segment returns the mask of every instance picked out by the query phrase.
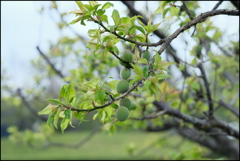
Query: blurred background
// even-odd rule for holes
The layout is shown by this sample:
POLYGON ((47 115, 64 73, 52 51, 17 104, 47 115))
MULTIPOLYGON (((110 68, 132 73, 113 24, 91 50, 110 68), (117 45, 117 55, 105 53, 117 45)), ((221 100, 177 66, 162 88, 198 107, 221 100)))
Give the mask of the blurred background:
MULTIPOLYGON (((164 154, 160 154, 156 147, 165 145, 166 149, 161 153, 166 153, 166 157, 171 156, 178 158, 178 150, 173 148, 175 145, 170 141, 164 139, 170 133, 149 133, 139 130, 134 130, 119 127, 117 135, 98 131, 101 124, 98 120, 91 120, 94 113, 89 115, 87 121, 77 126, 78 122, 74 123, 76 128, 68 128, 64 135, 58 129, 54 132, 45 127, 54 137, 51 137, 52 144, 44 144, 36 148, 31 148, 31 145, 19 145, 9 141, 8 136, 7 128, 14 125, 20 132, 27 129, 35 131, 41 126, 41 122, 46 118, 39 118, 33 113, 44 108, 48 103, 46 98, 57 98, 59 90, 66 82, 53 72, 43 59, 36 47, 38 46, 41 51, 47 55, 54 56, 59 56, 54 51, 54 47, 60 43, 71 39, 75 39, 77 34, 83 40, 90 40, 87 33, 89 28, 96 28, 95 24, 89 22, 86 26, 80 26, 79 23, 65 27, 66 24, 71 22, 75 18, 75 14, 68 14, 79 7, 72 1, 61 1, 57 2, 57 9, 54 7, 55 3, 48 1, 2 1, 1 4, 1 159, 104 159, 108 158, 119 159, 155 159, 164 154), (138 153, 133 156, 131 152, 137 149, 138 153), (115 146, 119 147, 117 151, 112 151, 115 146), (167 148, 172 149, 170 153, 167 148), (29 106, 25 105, 28 101, 29 106), (89 144, 85 144, 88 140, 89 144)), ((239 41, 239 23, 239 19, 233 16, 219 16, 211 22, 216 26, 221 29, 226 36, 222 37, 221 46, 228 44, 229 40, 235 41, 239 41)), ((77 54, 71 54, 67 52, 71 46, 69 42, 64 46, 65 56, 52 60, 58 69, 61 69, 62 74, 66 77, 70 75, 70 70, 77 68, 80 64, 76 61, 77 54)), ((179 36, 182 38, 174 40, 171 44, 174 48, 179 50, 181 54, 185 50, 190 49, 196 44, 187 33, 179 36), (182 39, 188 40, 188 46, 183 45, 182 39)), ((158 1, 136 1, 133 5, 148 17, 150 13, 156 10, 159 5, 158 1)), ((192 155, 198 155, 198 152, 208 151, 208 149, 201 148, 196 144, 173 135, 173 137, 178 144, 193 149, 192 155)), ((120 1, 111 1, 115 6, 106 11, 110 14, 114 8, 118 10, 121 16, 128 16, 128 8, 120 1)), ((211 10, 214 6, 216 1, 199 1, 199 7, 195 12, 198 14, 211 10)), ((174 32, 180 26, 173 24, 164 31, 168 35, 174 32)), ((87 50, 83 43, 77 41, 73 47, 77 46, 83 51, 87 50)), ((219 8, 233 8, 230 3, 224 1, 219 8)), ((118 78, 118 74, 114 70, 109 73, 112 77, 118 78)), ((159 38, 153 35, 152 42, 157 42, 159 38)), ((152 22, 157 23, 161 19, 155 18, 152 22)), ((123 51, 125 47, 120 45, 118 50, 123 51)), ((108 1, 99 1, 98 4, 103 4, 108 1)), ((218 48, 213 46, 214 50, 218 52, 218 48)), ((166 59, 165 53, 161 56, 166 59)), ((191 56, 185 59, 192 60, 191 56)), ((27 132, 23 135, 32 135, 27 132)), ((192 27, 189 32, 192 33, 193 29, 192 27)), ((176 72, 176 80, 179 73, 176 72)), ((17 130, 12 127, 12 131, 17 130)), ((184 151, 190 150, 185 148, 184 151)))

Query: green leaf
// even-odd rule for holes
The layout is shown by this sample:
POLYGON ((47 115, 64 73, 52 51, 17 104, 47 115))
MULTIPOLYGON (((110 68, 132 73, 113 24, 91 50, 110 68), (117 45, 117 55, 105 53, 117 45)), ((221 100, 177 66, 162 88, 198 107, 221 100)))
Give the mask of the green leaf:
POLYGON ((118 46, 113 46, 113 50, 115 54, 119 55, 119 51, 117 47, 118 46))
POLYGON ((68 119, 65 117, 62 121, 60 126, 61 128, 62 133, 64 133, 64 131, 68 126, 70 119, 68 119))
POLYGON ((146 34, 146 33, 143 27, 139 26, 135 26, 138 30, 144 34, 146 34))
POLYGON ((99 80, 97 79, 93 79, 88 82, 83 85, 86 86, 90 88, 91 89, 95 89, 97 85, 99 82, 99 80))
POLYGON ((75 1, 80 9, 84 12, 88 11, 87 10, 83 3, 80 1, 75 1))
POLYGON ((83 16, 78 16, 77 18, 73 20, 69 23, 68 22, 67 26, 71 24, 74 24, 82 20, 83 16))
POLYGON ((154 56, 154 64, 159 64, 160 63, 162 58, 161 57, 157 52, 154 56))
POLYGON ((80 110, 81 109, 89 109, 93 108, 93 106, 91 102, 89 101, 85 101, 83 102, 79 105, 80 110))
POLYGON ((106 116, 106 112, 103 108, 102 115, 100 120, 103 124, 104 123, 106 116))
POLYGON ((172 7, 171 6, 170 11, 173 16, 178 16, 178 11, 179 13, 180 9, 176 7, 172 7))
POLYGON ((132 67, 133 65, 133 69, 136 74, 142 77, 143 75, 142 68, 137 64, 133 64, 132 67))
POLYGON ((57 124, 59 119, 59 113, 61 112, 61 108, 58 108, 58 109, 54 117, 53 124, 56 128, 58 128, 57 124))
POLYGON ((95 95, 96 100, 97 100, 101 103, 99 104, 103 104, 105 101, 107 95, 106 94, 106 90, 102 90, 98 91, 95 95))
POLYGON ((89 4, 93 7, 99 4, 98 3, 97 1, 96 1, 89 1, 89 4))
POLYGON ((116 104, 114 103, 110 105, 112 108, 117 109, 119 106, 116 104))
POLYGON ((151 86, 151 81, 147 80, 145 81, 144 82, 144 89, 149 89, 150 84, 151 86))
POLYGON ((145 27, 145 24, 140 21, 142 20, 137 19, 138 23, 143 27, 145 27))
POLYGON ((115 80, 111 81, 107 83, 109 87, 113 90, 117 89, 116 88, 116 84, 118 83, 118 80, 115 80))
POLYGON ((147 64, 148 64, 148 62, 146 58, 139 58, 138 63, 147 64))
POLYGON ((55 102, 53 103, 64 104, 58 99, 45 99, 48 101, 55 102))
POLYGON ((163 13, 163 19, 164 19, 167 13, 170 9, 171 8, 168 8, 164 10, 163 13))
POLYGON ((65 97, 67 102, 70 103, 71 103, 72 99, 76 96, 76 92, 73 86, 69 85, 68 85, 65 92, 65 97))
POLYGON ((133 38, 134 40, 142 42, 146 42, 146 36, 143 34, 137 34, 139 35, 135 35, 133 38))
POLYGON ((108 17, 106 15, 102 15, 101 20, 106 22, 107 24, 108 22, 108 17))
POLYGON ((157 76, 159 81, 168 77, 170 77, 170 76, 166 74, 161 74, 163 75, 159 75, 157 76))
POLYGON ((148 21, 147 25, 151 25, 152 23, 153 14, 151 14, 148 21))
POLYGON ((114 6, 112 3, 108 2, 104 4, 101 9, 107 9, 114 6))
POLYGON ((112 19, 114 20, 115 26, 118 26, 121 22, 121 20, 118 10, 114 9, 112 13, 112 19))
POLYGON ((138 75, 135 75, 129 78, 135 78, 130 81, 130 85, 133 84, 138 81, 142 79, 142 76, 138 75))
POLYGON ((170 65, 175 64, 177 63, 173 62, 168 62, 164 60, 162 60, 158 65, 159 68, 163 70, 166 70, 170 65))
POLYGON ((153 15, 160 14, 161 14, 163 10, 161 5, 159 5, 159 6, 153 13, 153 15))
POLYGON ((105 12, 105 10, 101 9, 100 8, 97 12, 97 16, 101 17, 105 12))
POLYGON ((59 93, 59 99, 61 102, 63 97, 64 99, 65 95, 65 90, 67 87, 67 85, 63 85, 59 93))
POLYGON ((130 24, 131 22, 131 18, 129 17, 122 17, 121 19, 121 23, 124 24, 130 24))
POLYGON ((105 111, 108 119, 111 120, 113 118, 111 116, 113 112, 113 108, 109 107, 104 108, 105 111))
POLYGON ((66 109, 64 112, 65 117, 66 119, 70 119, 71 109, 66 109))
POLYGON ((197 58, 196 57, 192 60, 191 64, 193 65, 196 65, 197 63, 197 58))
POLYGON ((80 10, 73 10, 75 11, 71 11, 70 14, 83 15, 84 13, 80 10))
POLYGON ((49 104, 49 105, 42 110, 43 111, 38 112, 38 115, 47 114, 49 114, 56 109, 57 106, 55 105, 49 104))
POLYGON ((95 114, 94 115, 92 119, 95 120, 96 120, 96 119, 98 116, 98 112, 95 114))
POLYGON ((80 120, 79 122, 79 126, 86 118, 87 114, 84 112, 79 112, 76 111, 72 112, 75 118, 80 120))
POLYGON ((54 118, 55 115, 57 111, 54 111, 50 113, 47 121, 47 125, 52 128, 54 128, 53 124, 54 118))

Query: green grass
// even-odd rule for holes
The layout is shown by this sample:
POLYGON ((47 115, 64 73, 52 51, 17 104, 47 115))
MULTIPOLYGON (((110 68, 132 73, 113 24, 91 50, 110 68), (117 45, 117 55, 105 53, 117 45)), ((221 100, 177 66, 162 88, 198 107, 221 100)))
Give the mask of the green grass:
MULTIPOLYGON (((147 160, 152 159, 152 160, 180 158, 187 157, 182 155, 185 151, 187 156, 190 150, 202 153, 204 150, 206 153, 206 149, 201 148, 196 144, 186 141, 182 141, 182 139, 176 135, 170 136, 166 133, 148 133, 144 132, 132 131, 117 131, 119 132, 111 135, 105 132, 100 132, 97 134, 85 144, 78 149, 74 149, 58 147, 50 147, 42 150, 38 150, 30 147, 26 145, 19 145, 11 143, 7 138, 1 139, 1 159, 4 160, 71 160, 92 160, 90 159, 99 160, 107 160, 111 159, 126 160, 139 160, 143 159, 147 160), (130 144, 135 144, 136 149, 136 156, 130 156, 126 149, 130 144), (150 146, 153 142, 155 146, 150 146), (167 140, 165 136, 169 137, 167 140)), ((53 136, 51 140, 55 142, 74 144, 80 141, 87 136, 90 132, 83 132, 65 132, 65 134, 58 133, 53 136)))
MULTIPOLYGON (((154 133, 132 132, 121 132, 114 134, 110 136, 109 134, 104 132, 100 132, 94 136, 94 137, 81 147, 77 149, 64 148, 56 147, 50 147, 44 150, 38 150, 30 147, 26 145, 18 145, 10 142, 7 138, 1 139, 1 159, 8 160, 34 160, 39 159, 43 160, 48 159, 69 159, 67 160, 74 159, 104 159, 102 160, 109 159, 146 159, 153 158, 153 152, 147 152, 139 158, 132 158, 127 152, 127 147, 130 142, 134 143, 138 146, 143 146, 156 140, 159 134, 154 133)), ((64 134, 55 134, 51 140, 55 142, 59 142, 63 143, 74 144, 80 141, 87 136, 90 132, 67 132, 64 134)))

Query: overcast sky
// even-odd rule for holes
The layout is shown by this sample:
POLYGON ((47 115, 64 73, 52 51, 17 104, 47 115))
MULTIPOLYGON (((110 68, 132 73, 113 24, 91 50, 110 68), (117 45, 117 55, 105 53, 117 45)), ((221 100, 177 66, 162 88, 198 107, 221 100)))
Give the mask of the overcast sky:
MULTIPOLYGON (((5 69, 7 74, 10 78, 9 84, 15 88, 23 88, 30 87, 31 81, 32 72, 34 72, 31 65, 30 60, 37 58, 39 54, 36 49, 36 46, 39 45, 42 50, 46 51, 49 44, 49 40, 55 41, 59 37, 59 33, 56 29, 56 27, 51 16, 49 16, 49 12, 44 12, 42 17, 38 12, 41 5, 47 6, 48 7, 50 3, 49 1, 1 1, 1 70, 5 69)), ((219 18, 212 20, 217 26, 222 28, 225 33, 231 35, 239 31, 239 19, 233 16, 216 16, 219 18)), ((77 9, 77 5, 72 1, 62 1, 58 2, 61 11, 69 12, 73 10, 77 9)), ((113 2, 115 4, 114 8, 119 10, 120 13, 126 9, 125 5, 118 1, 113 2)), ((204 6, 204 11, 210 10, 216 4, 216 0, 215 2, 208 2, 208 4, 204 6)), ((219 9, 226 8, 228 2, 223 2, 219 9)), ((152 9, 153 12, 158 6, 153 4, 152 9)), ((72 14, 70 17, 75 18, 72 14)), ((53 18, 57 19, 53 14, 53 18)), ((201 4, 206 3, 206 2, 201 2, 201 4)), ((102 1, 98 3, 105 3, 102 1)), ((70 22, 73 19, 69 19, 70 22)), ((140 2, 135 2, 140 4, 140 2)))

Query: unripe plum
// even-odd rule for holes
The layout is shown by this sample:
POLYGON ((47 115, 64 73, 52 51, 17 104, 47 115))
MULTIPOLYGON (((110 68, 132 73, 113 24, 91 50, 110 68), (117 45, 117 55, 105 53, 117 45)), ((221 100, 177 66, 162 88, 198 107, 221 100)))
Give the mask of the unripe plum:
POLYGON ((142 55, 142 58, 144 58, 148 60, 148 62, 150 58, 150 54, 149 51, 144 51, 142 55))
POLYGON ((130 110, 132 106, 131 100, 127 98, 123 98, 122 100, 121 98, 120 105, 121 106, 123 106, 128 108, 128 110, 130 110))
POLYGON ((127 107, 121 106, 116 110, 116 117, 118 121, 122 121, 121 122, 126 120, 127 119, 129 115, 129 111, 127 107))
POLYGON ((128 79, 131 75, 131 70, 126 68, 122 68, 120 72, 120 75, 122 79, 128 79))
POLYGON ((132 51, 126 50, 123 54, 121 58, 123 60, 130 63, 133 63, 133 56, 131 52, 132 51))
POLYGON ((122 93, 126 92, 129 88, 129 82, 127 80, 123 79, 119 81, 116 86, 116 89, 118 93, 122 93))

